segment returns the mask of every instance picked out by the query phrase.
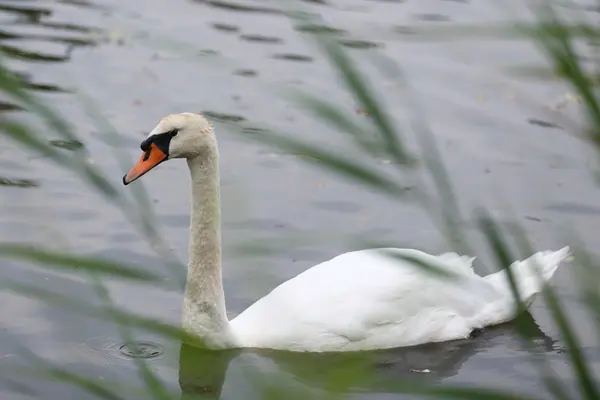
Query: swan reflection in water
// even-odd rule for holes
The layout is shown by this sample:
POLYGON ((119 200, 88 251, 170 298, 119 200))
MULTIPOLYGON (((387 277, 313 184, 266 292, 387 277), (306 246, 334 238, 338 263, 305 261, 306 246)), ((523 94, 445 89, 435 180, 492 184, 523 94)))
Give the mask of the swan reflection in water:
MULTIPOLYGON (((457 375, 463 365, 474 355, 507 345, 513 347, 519 346, 514 323, 485 329, 470 339, 378 351, 339 353, 298 353, 283 351, 241 349, 243 350, 209 351, 182 344, 180 351, 179 381, 182 400, 201 399, 220 399, 226 382, 237 395, 224 397, 236 398, 242 390, 246 399, 252 397, 249 392, 260 391, 262 382, 269 388, 275 386, 284 389, 298 389, 302 391, 361 393, 400 393, 401 381, 421 379, 433 383, 457 375), (243 365, 241 369, 235 368, 228 369, 232 362, 243 365), (238 381, 240 369, 242 374, 241 382, 238 381), (341 384, 339 377, 347 377, 341 384)), ((524 319, 534 339, 535 351, 553 353, 557 352, 556 342, 541 331, 528 313, 524 319)), ((519 353, 511 356, 510 363, 523 362, 521 357, 528 356, 524 347, 519 353)))

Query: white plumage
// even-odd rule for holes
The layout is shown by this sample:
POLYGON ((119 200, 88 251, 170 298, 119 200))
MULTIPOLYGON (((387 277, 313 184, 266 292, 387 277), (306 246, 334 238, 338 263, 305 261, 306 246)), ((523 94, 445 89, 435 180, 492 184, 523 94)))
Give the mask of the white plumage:
MULTIPOLYGON (((467 338, 474 329, 507 322, 515 317, 515 306, 505 270, 481 278, 473 272, 471 258, 451 253, 434 256, 413 249, 372 249, 346 253, 311 268, 279 286, 231 321, 227 320, 221 272, 221 256, 219 162, 216 138, 209 122, 198 114, 184 113, 164 117, 141 145, 145 153, 122 180, 127 185, 167 159, 186 158, 190 170, 192 189, 192 204, 188 274, 183 306, 182 324, 184 330, 203 339, 204 345, 216 349, 247 347, 316 352, 372 350, 467 338), (457 279, 444 280, 401 258, 409 257, 457 275, 457 279)), ((536 295, 570 253, 566 247, 560 250, 540 252, 522 262, 518 261, 511 265, 524 303, 530 305, 536 295), (535 270, 535 265, 539 266, 539 282, 535 270)))
MULTIPOLYGON (((343 254, 311 268, 294 278, 283 283, 231 321, 233 331, 244 347, 263 347, 301 351, 342 351, 365 350, 398 347, 466 338, 476 329, 509 321, 515 317, 514 301, 505 270, 483 277, 474 273, 472 266, 473 259, 450 253, 434 256, 412 249, 371 249, 343 254), (403 256, 413 257, 431 265, 457 274, 457 280, 443 280, 418 266, 399 258, 403 256)), ((558 266, 569 254, 567 247, 555 252, 541 252, 522 262, 515 262, 511 267, 517 281, 523 302, 529 306, 540 289, 533 267, 537 262, 540 267, 540 276, 544 282, 551 278, 558 266)))

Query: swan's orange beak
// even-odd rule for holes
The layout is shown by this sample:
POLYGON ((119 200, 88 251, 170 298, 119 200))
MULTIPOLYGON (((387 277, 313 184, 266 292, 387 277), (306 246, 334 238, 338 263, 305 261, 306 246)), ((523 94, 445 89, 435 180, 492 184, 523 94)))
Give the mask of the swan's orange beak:
POLYGON ((168 155, 153 143, 152 142, 147 150, 138 161, 123 178, 123 184, 126 185, 134 181, 167 159, 168 155))

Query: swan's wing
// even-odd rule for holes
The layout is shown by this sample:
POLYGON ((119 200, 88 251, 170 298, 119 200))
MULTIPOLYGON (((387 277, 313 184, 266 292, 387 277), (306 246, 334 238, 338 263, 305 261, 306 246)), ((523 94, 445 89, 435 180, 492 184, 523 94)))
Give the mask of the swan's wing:
POLYGON ((447 340, 448 336, 466 336, 472 329, 465 322, 481 309, 481 296, 496 297, 497 293, 493 287, 473 272, 471 265, 472 259, 449 253, 436 257, 414 250, 386 249, 374 249, 347 253, 309 269, 296 277, 282 284, 254 304, 232 321, 232 326, 245 346, 318 351, 394 347, 433 341, 447 340), (459 285, 441 280, 405 261, 387 256, 389 251, 395 256, 415 258, 457 272, 462 278, 459 285))

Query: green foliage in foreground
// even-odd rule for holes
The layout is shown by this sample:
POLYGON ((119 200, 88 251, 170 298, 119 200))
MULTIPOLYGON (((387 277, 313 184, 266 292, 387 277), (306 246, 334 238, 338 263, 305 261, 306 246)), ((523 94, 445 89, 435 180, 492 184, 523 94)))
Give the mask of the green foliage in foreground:
MULTIPOLYGON (((429 212, 456 252, 474 254, 465 238, 459 204, 433 135, 421 121, 414 121, 421 151, 418 156, 409 152, 402 135, 374 90, 339 43, 329 34, 314 31, 310 36, 319 46, 360 108, 369 115, 367 128, 333 104, 309 93, 295 93, 293 99, 308 112, 342 132, 362 151, 363 159, 349 159, 313 144, 284 135, 260 131, 253 135, 265 145, 308 156, 307 160, 363 185, 365 189, 378 191, 399 201, 415 201, 429 212), (424 184, 408 192, 402 180, 418 171, 425 173, 433 184, 433 193, 427 192, 424 184), (394 179, 371 167, 369 158, 383 155, 391 160, 398 173, 394 179)), ((184 268, 163 249, 167 248, 156 229, 148 200, 141 186, 137 184, 132 198, 126 198, 99 169, 85 161, 85 148, 72 152, 64 152, 51 147, 37 131, 5 114, 0 117, 0 131, 22 147, 46 157, 57 165, 71 171, 82 179, 101 196, 121 210, 151 243, 168 266, 163 277, 120 263, 85 256, 61 253, 22 244, 0 243, 0 255, 64 273, 77 274, 88 279, 95 291, 100 304, 87 304, 49 290, 13 282, 3 282, 3 289, 52 304, 70 311, 113 321, 119 328, 121 339, 126 342, 134 341, 136 329, 151 331, 169 340, 179 340, 183 336, 179 329, 156 320, 131 314, 115 305, 102 281, 107 278, 133 281, 139 284, 165 285, 165 277, 181 282, 184 268)), ((599 32, 585 20, 574 28, 561 21, 551 4, 537 5, 538 26, 527 31, 546 53, 555 70, 581 97, 587 113, 590 128, 587 140, 600 151, 600 106, 592 80, 588 77, 575 49, 575 40, 582 40, 593 48, 599 32)), ((560 301, 549 287, 544 293, 544 299, 561 334, 576 382, 576 398, 565 389, 567 385, 548 365, 543 353, 535 351, 529 315, 524 311, 513 325, 531 351, 531 363, 535 366, 547 389, 542 397, 600 399, 598 385, 560 301)), ((124 387, 119 383, 96 381, 55 366, 31 354, 31 365, 36 365, 35 375, 76 386, 101 399, 115 400, 141 397, 159 399, 179 398, 180 394, 162 382, 148 363, 139 359, 135 361, 143 387, 124 387)), ((214 382, 222 383, 227 363, 237 352, 206 352, 182 346, 180 365, 180 384, 186 399, 215 396, 221 391, 211 386, 214 382)), ((495 256, 499 269, 508 266, 511 260, 533 253, 527 237, 515 221, 504 230, 483 208, 474 217, 481 233, 495 256), (516 252, 507 243, 513 241, 516 252)), ((46 127, 64 141, 79 142, 71 127, 54 111, 31 95, 17 77, 5 68, 0 68, 0 91, 45 122, 46 127)), ((338 398, 359 379, 374 373, 363 366, 354 368, 349 357, 336 374, 325 378, 327 390, 316 395, 256 378, 257 386, 264 389, 263 398, 338 398)), ((413 380, 397 382, 393 391, 436 398, 469 399, 525 399, 511 391, 495 391, 479 388, 454 387, 413 380)), ((592 282, 598 262, 580 246, 571 246, 575 249, 576 273, 581 289, 581 296, 600 330, 600 293, 592 282)), ((374 55, 372 60, 386 78, 395 79, 409 97, 410 89, 397 66, 380 55, 374 55)), ((324 25, 300 12, 290 12, 293 22, 299 25, 324 25)), ((98 117, 104 131, 110 124, 98 117)), ((575 245, 578 241, 574 235, 571 240, 575 245)))

